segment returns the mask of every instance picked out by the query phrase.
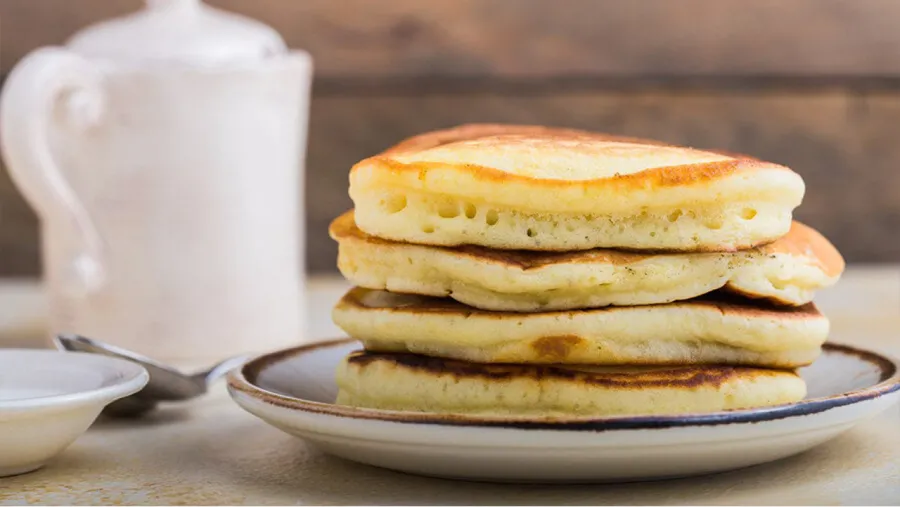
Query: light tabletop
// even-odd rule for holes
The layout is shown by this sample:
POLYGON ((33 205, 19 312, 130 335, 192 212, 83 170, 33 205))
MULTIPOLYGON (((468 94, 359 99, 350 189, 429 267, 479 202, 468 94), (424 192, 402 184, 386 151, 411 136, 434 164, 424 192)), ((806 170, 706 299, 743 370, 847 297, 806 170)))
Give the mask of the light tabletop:
MULTIPOLYGON (((853 504, 895 504, 900 502, 900 406, 806 453, 774 463, 732 472, 695 478, 631 484, 560 486, 467 483, 411 476, 331 458, 260 421, 233 404, 220 383, 212 394, 182 408, 169 407, 136 422, 101 420, 56 460, 36 473, 0 480, 0 504, 329 504, 853 504)), ((832 319, 832 340, 900 356, 900 266, 862 267, 850 267, 839 285, 816 298, 821 310, 832 319)), ((43 335, 45 303, 35 282, 0 282, 0 346, 32 346, 43 335)), ((341 335, 330 321, 330 308, 348 286, 337 278, 310 280, 309 340, 341 335)))

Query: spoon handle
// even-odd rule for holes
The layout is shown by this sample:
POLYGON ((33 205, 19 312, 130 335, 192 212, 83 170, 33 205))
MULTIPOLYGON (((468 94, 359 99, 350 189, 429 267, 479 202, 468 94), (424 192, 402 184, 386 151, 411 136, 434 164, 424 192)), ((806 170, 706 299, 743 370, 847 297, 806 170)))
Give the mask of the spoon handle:
POLYGON ((233 369, 245 363, 245 362, 253 356, 248 354, 246 355, 241 355, 229 358, 211 367, 210 369, 195 373, 191 378, 198 382, 203 382, 208 386, 214 383, 233 369))

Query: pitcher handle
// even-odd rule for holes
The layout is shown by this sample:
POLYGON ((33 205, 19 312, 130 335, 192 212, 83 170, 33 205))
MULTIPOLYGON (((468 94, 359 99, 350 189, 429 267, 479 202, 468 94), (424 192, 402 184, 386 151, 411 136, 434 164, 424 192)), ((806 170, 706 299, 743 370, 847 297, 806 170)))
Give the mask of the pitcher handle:
POLYGON ((94 292, 102 286, 105 278, 103 241, 91 217, 67 180, 54 155, 49 140, 49 128, 56 108, 60 107, 68 127, 77 131, 87 131, 98 124, 105 111, 105 100, 100 69, 89 61, 64 49, 50 47, 35 51, 23 59, 9 75, 0 100, 0 141, 10 175, 37 213, 49 223, 70 227, 78 236, 78 246, 65 272, 64 286, 82 295, 94 292))

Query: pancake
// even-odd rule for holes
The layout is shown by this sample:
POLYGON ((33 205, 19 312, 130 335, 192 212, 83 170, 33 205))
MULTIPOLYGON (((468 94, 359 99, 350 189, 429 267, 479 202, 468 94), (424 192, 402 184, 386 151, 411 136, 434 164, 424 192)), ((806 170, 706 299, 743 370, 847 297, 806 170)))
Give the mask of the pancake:
POLYGON ((492 135, 434 133, 406 142, 356 164, 350 172, 350 195, 355 205, 357 226, 368 234, 388 239, 431 245, 452 246, 471 244, 492 248, 555 251, 613 248, 676 251, 734 251, 774 241, 789 231, 793 209, 800 204, 805 190, 802 178, 788 168, 743 156, 679 147, 651 141, 554 129, 523 131, 521 126, 512 126, 507 133, 492 134, 501 129, 487 130, 492 135))
POLYGON ((844 268, 843 259, 833 246, 815 230, 795 221, 787 235, 768 245, 735 253, 692 253, 640 254, 608 249, 597 249, 567 253, 497 250, 477 246, 436 247, 385 240, 365 234, 356 227, 352 211, 334 220, 329 230, 331 237, 339 242, 338 266, 344 277, 359 286, 396 292, 451 298, 479 309, 525 312, 664 303, 692 298, 723 287, 751 297, 766 299, 779 304, 798 306, 810 302, 816 290, 834 285, 844 268))
POLYGON ((795 402, 805 398, 806 388, 804 381, 793 371, 721 366, 621 367, 579 367, 563 366, 489 365, 406 354, 356 352, 347 357, 337 370, 338 404, 375 409, 487 416, 540 417, 644 415, 673 415, 758 407, 795 402))
POLYGON ((845 261, 837 249, 827 239, 814 229, 795 221, 786 237, 751 251, 743 252, 738 255, 739 260, 737 266, 725 287, 728 291, 751 298, 766 299, 776 303, 788 305, 799 305, 812 301, 815 291, 834 285, 839 279, 845 267, 845 261))
POLYGON ((707 364, 747 365, 791 368, 809 364, 818 357, 829 330, 829 322, 812 303, 800 307, 780 308, 719 293, 696 299, 660 305, 609 307, 600 309, 535 313, 494 312, 475 309, 449 299, 400 294, 354 287, 340 300, 333 312, 333 321, 352 337, 362 342, 367 350, 383 352, 405 352, 485 363, 584 364, 610 365, 707 364))

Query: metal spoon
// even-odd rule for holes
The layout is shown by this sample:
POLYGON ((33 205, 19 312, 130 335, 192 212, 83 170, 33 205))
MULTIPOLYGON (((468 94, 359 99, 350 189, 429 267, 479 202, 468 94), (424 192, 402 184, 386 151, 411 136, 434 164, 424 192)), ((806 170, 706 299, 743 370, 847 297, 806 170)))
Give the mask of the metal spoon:
POLYGON ((149 382, 142 391, 117 401, 107 406, 103 413, 116 417, 134 417, 142 415, 155 408, 160 401, 170 402, 183 401, 194 398, 206 393, 210 385, 223 376, 230 370, 246 361, 249 356, 240 356, 227 359, 206 370, 191 374, 186 374, 149 358, 119 347, 76 335, 58 335, 53 340, 58 349, 66 351, 95 353, 125 359, 142 365, 148 372, 150 376, 149 382))

